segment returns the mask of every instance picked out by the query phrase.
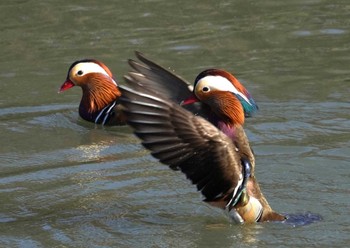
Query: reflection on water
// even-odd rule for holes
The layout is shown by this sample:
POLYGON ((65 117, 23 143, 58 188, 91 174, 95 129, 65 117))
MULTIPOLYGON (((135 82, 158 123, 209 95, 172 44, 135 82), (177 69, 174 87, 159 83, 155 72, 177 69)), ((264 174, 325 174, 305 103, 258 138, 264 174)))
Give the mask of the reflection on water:
POLYGON ((16 1, 0 3, 1 22, 0 101, 0 247, 303 247, 316 246, 346 247, 349 240, 349 206, 350 118, 349 58, 349 38, 348 5, 343 1, 303 1, 284 2, 271 0, 260 2, 228 1, 197 1, 190 4, 184 1, 154 1, 102 1, 50 2, 16 1), (292 224, 268 223, 253 225, 233 225, 220 210, 211 208, 203 203, 200 195, 181 173, 172 171, 155 161, 141 146, 128 127, 99 127, 80 119, 77 110, 81 94, 80 89, 75 88, 64 94, 57 94, 57 89, 65 79, 68 67, 73 61, 83 58, 96 58, 105 62, 112 70, 117 80, 122 84, 122 76, 128 68, 126 60, 133 55, 133 50, 139 50, 190 81, 204 68, 217 67, 230 70, 246 85, 259 105, 260 111, 255 117, 247 120, 246 129, 256 155, 257 163, 256 172, 262 188, 274 209, 292 216, 292 224))

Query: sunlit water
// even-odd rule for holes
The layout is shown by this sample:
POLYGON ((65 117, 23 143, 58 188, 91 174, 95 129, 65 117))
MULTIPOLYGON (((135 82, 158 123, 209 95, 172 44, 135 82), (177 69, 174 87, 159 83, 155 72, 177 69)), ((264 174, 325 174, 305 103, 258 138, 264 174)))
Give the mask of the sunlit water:
POLYGON ((216 1, 176 1, 149 1, 62 1, 54 2, 32 1, 9 1, 0 3, 1 24, 0 97, 0 247, 347 247, 350 242, 349 193, 350 136, 349 17, 350 5, 342 1, 216 1), (102 60, 109 66, 119 82, 128 68, 126 60, 133 56, 133 50, 139 50, 191 81, 200 70, 210 67, 218 67, 230 70, 246 85, 259 105, 260 113, 246 121, 246 129, 257 158, 257 176, 263 190, 273 208, 292 217, 291 223, 269 223, 239 226, 231 224, 225 213, 201 203, 201 196, 180 172, 173 172, 150 157, 127 127, 99 127, 81 120, 76 112, 82 92, 76 87, 62 94, 56 92, 65 78, 69 65, 75 60, 88 57, 102 60))

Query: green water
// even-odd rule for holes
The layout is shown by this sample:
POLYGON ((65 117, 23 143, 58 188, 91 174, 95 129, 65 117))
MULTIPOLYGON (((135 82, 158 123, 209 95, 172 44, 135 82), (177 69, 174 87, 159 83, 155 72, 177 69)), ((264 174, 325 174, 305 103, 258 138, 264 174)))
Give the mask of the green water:
POLYGON ((345 1, 300 0, 296 1, 160 1, 156 0, 128 1, 18 1, 0 2, 0 134, 0 247, 346 247, 350 242, 349 166, 350 162, 350 75, 350 25, 349 16, 350 4, 345 1), (134 57, 133 50, 138 50, 190 81, 202 70, 211 67, 224 68, 234 73, 247 87, 260 107, 260 111, 254 118, 247 120, 246 129, 257 158, 257 175, 264 192, 274 209, 284 213, 312 213, 321 215, 323 220, 309 225, 296 227, 273 223, 241 226, 231 225, 224 213, 203 204, 200 195, 181 173, 171 171, 151 158, 132 135, 128 127, 97 127, 80 119, 77 110, 81 95, 80 89, 75 88, 58 95, 58 89, 65 79, 68 67, 73 61, 84 58, 96 58, 108 65, 119 82, 128 69, 127 59, 134 57))

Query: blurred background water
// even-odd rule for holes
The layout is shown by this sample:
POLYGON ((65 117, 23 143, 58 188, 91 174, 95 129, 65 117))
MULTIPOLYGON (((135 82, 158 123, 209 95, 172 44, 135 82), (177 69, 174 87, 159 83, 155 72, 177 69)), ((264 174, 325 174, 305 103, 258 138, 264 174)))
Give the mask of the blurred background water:
POLYGON ((227 0, 161 1, 157 0, 123 1, 37 1, 16 0, 0 2, 0 134, 0 247, 347 247, 350 242, 349 166, 350 162, 350 78, 349 74, 350 56, 350 2, 338 0, 255 1, 227 0), (127 127, 99 127, 79 119, 77 110, 81 95, 80 89, 74 88, 62 94, 57 94, 58 89, 65 79, 69 65, 76 60, 84 58, 96 58, 107 64, 121 84, 123 74, 128 71, 127 59, 134 57, 133 50, 138 50, 192 82, 201 70, 212 67, 223 68, 233 72, 247 87, 259 105, 260 111, 255 117, 247 120, 246 130, 256 154, 257 164, 256 173, 264 192, 273 208, 280 212, 294 214, 312 213, 322 216, 322 220, 308 225, 297 226, 275 223, 238 226, 232 224, 221 211, 211 208, 201 201, 201 196, 180 172, 173 172, 150 157, 127 127))

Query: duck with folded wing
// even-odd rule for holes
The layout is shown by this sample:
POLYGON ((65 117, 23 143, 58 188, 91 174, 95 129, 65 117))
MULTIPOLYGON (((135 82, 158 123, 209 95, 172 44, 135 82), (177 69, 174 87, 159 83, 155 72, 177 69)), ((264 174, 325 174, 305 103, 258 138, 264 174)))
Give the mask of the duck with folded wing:
POLYGON ((121 107, 118 100, 121 94, 109 68, 103 62, 93 59, 76 60, 69 68, 67 78, 60 88, 59 93, 76 86, 82 87, 82 98, 79 107, 79 114, 83 119, 97 124, 108 125, 124 125, 126 120, 124 115, 121 110, 121 107))

